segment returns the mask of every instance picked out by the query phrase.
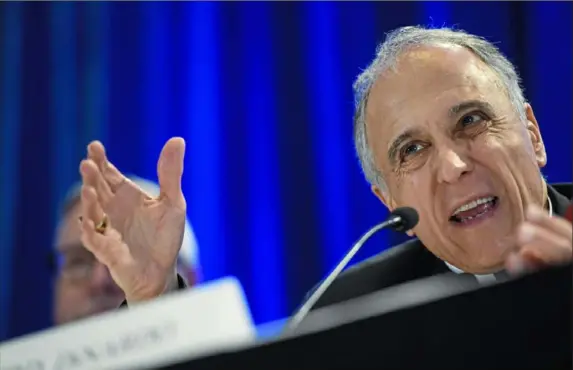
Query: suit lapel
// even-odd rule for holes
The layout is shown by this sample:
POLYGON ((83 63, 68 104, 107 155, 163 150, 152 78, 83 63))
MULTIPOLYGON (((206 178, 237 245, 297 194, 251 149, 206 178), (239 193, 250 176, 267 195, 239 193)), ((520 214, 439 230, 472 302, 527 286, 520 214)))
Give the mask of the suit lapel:
POLYGON ((557 185, 553 186, 549 185, 547 186, 548 190, 548 195, 552 203, 554 213, 560 216, 564 217, 568 206, 571 204, 571 200, 561 193, 560 190, 565 194, 570 192, 571 184, 564 185, 557 185), (568 185, 569 189, 566 188, 568 185))

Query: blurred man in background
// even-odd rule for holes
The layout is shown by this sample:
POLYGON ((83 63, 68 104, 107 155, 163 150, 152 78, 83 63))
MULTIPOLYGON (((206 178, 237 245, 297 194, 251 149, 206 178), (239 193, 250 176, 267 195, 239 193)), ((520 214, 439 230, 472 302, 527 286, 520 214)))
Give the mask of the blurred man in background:
MULTIPOLYGON (((57 274, 55 284, 54 310, 54 323, 58 325, 83 318, 109 310, 117 308, 124 299, 124 293, 114 282, 107 268, 96 259, 82 244, 80 237, 80 225, 79 218, 81 214, 80 196, 81 184, 76 184, 68 193, 63 203, 62 213, 56 234, 55 247, 57 266, 57 274)), ((197 245, 190 223, 186 220, 183 240, 178 259, 177 264, 179 274, 183 276, 189 286, 195 285, 199 279, 199 269, 197 245)), ((158 196, 160 191, 158 185, 153 182, 130 175, 130 179, 146 193, 152 196, 158 196)))

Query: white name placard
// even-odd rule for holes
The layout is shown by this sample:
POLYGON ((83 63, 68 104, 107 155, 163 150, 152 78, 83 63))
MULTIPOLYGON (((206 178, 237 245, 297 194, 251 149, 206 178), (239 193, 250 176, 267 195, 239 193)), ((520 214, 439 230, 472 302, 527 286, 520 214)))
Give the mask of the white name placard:
POLYGON ((0 344, 0 370, 84 370, 144 369, 174 362, 180 359, 198 356, 251 344, 256 340, 256 332, 240 282, 233 278, 225 278, 190 289, 180 291, 125 309, 120 309, 83 320, 5 342, 0 344))

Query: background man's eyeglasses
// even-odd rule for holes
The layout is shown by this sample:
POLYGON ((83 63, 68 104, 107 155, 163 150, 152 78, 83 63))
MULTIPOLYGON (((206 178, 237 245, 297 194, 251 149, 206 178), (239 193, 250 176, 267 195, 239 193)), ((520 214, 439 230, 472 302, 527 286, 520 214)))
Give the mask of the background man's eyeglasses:
MULTIPOLYGON (((99 263, 93 254, 81 245, 67 248, 64 251, 54 250, 49 257, 49 264, 53 274, 61 276, 61 277, 77 283, 88 281, 91 279, 94 268, 99 263)), ((182 268, 183 266, 182 262, 178 258, 178 268, 182 268)))

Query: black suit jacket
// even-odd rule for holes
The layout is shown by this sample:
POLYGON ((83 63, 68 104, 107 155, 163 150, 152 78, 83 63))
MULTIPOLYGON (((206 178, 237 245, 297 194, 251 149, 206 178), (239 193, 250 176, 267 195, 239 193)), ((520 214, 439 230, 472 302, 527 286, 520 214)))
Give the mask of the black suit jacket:
MULTIPOLYGON (((451 272, 445 263, 428 251, 418 239, 413 239, 381 253, 347 269, 338 277, 315 305, 314 309, 341 302, 374 292, 388 287, 442 273, 451 272)), ((563 216, 570 203, 572 184, 555 184, 548 187, 548 195, 552 204, 554 214, 563 216)))

